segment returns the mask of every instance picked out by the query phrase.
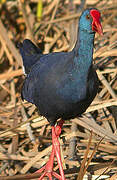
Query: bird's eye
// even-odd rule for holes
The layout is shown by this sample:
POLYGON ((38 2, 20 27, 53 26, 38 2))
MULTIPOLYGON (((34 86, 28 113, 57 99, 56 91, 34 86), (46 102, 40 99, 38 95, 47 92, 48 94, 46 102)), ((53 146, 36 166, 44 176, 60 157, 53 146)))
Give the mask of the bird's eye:
POLYGON ((91 18, 91 16, 90 15, 86 15, 86 19, 90 20, 91 18))

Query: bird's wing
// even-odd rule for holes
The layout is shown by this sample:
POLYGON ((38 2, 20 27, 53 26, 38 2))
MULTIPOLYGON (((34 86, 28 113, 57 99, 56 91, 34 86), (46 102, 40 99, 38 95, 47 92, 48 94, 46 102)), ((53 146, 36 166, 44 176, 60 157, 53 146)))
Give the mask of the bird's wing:
POLYGON ((36 46, 28 39, 26 39, 22 42, 24 43, 20 43, 19 47, 21 55, 22 55, 23 63, 23 67, 24 65, 23 70, 24 68, 24 73, 27 74, 29 73, 33 65, 39 60, 42 55, 42 51, 36 46))
POLYGON ((28 101, 32 103, 34 103, 35 100, 34 99, 35 96, 38 96, 38 92, 40 92, 43 88, 43 93, 47 88, 51 88, 55 85, 55 81, 60 81, 60 77, 64 72, 65 71, 64 67, 68 60, 67 55, 67 53, 52 53, 44 55, 40 58, 40 60, 35 63, 32 67, 29 73, 25 79, 22 90, 22 99, 26 99, 28 101), (37 95, 34 94, 37 92, 37 95))

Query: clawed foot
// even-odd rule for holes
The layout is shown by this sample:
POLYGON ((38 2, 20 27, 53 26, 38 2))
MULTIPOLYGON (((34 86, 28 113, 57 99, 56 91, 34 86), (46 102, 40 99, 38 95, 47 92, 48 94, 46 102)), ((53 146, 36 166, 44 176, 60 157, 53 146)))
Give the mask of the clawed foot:
POLYGON ((52 176, 56 177, 57 179, 62 180, 61 176, 55 172, 53 170, 53 164, 55 155, 54 151, 54 147, 52 147, 52 150, 50 158, 46 165, 44 166, 35 173, 42 173, 44 170, 44 172, 38 180, 43 180, 43 177, 48 176, 49 178, 49 180, 52 180, 52 176))
POLYGON ((53 171, 49 171, 47 167, 46 168, 46 164, 45 166, 41 168, 41 169, 36 172, 37 173, 42 173, 44 170, 44 172, 40 177, 38 180, 44 180, 42 179, 46 176, 49 177, 49 180, 52 180, 52 177, 54 177, 60 180, 62 180, 61 176, 52 170, 53 171))
POLYGON ((44 172, 43 173, 39 179, 37 180, 44 180, 42 179, 46 176, 49 177, 49 180, 53 180, 52 179, 53 176, 59 180, 65 180, 64 172, 63 170, 61 158, 60 153, 60 144, 58 140, 58 138, 61 133, 61 129, 63 124, 63 120, 62 119, 56 127, 52 126, 52 151, 48 162, 47 163, 47 164, 37 171, 36 172, 36 173, 40 173, 44 172), (54 157, 56 156, 59 168, 60 174, 60 175, 53 171, 54 157))

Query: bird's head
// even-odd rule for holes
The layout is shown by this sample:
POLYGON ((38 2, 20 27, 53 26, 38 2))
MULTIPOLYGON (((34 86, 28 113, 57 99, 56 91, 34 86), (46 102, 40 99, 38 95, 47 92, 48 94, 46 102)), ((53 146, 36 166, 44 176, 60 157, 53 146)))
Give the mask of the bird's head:
POLYGON ((92 8, 90 9, 86 9, 82 14, 80 18, 79 23, 80 29, 86 31, 90 33, 94 33, 96 32, 100 34, 101 35, 103 35, 103 32, 102 27, 100 21, 101 16, 99 11, 96 9, 92 8))

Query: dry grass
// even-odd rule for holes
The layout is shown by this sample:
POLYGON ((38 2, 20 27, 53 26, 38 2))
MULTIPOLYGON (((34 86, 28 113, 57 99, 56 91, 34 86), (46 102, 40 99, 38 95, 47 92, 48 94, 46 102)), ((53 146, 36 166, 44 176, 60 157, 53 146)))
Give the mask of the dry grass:
MULTIPOLYGON (((77 118, 65 122, 64 125, 60 140, 62 148, 64 169, 66 178, 72 180, 76 179, 79 180, 91 178, 92 179, 108 179, 113 180, 117 179, 117 106, 117 22, 117 5, 116 0, 87 0, 85 4, 77 0, 70 4, 68 0, 43 0, 43 13, 38 20, 36 16, 37 0, 28 0, 24 5, 24 1, 14 1, 10 0, 0 5, 0 90, 0 175, 1 173, 0 180, 27 179, 36 179, 39 174, 32 174, 47 162, 51 151, 51 128, 46 119, 38 115, 37 109, 31 104, 26 101, 22 102, 21 97, 21 89, 24 78, 21 66, 22 64, 20 55, 17 46, 18 42, 19 42, 26 38, 30 38, 34 42, 42 49, 44 53, 52 52, 69 51, 74 45, 76 37, 77 20, 80 15, 83 8, 90 7, 96 7, 101 11, 102 17, 102 21, 104 33, 103 37, 96 36, 95 45, 94 60, 100 82, 100 87, 99 92, 95 99, 82 118, 77 118), (70 145, 74 142, 73 146, 70 145), (69 157, 69 152, 71 152, 69 157)), ((57 165, 55 162, 55 170, 59 170, 57 165)))

